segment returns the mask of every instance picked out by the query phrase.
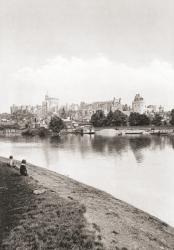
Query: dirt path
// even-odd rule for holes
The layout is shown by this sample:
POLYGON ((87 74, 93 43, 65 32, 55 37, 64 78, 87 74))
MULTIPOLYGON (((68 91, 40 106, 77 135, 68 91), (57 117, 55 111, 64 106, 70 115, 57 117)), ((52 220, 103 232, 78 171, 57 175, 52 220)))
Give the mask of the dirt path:
POLYGON ((105 248, 109 250, 120 249, 143 249, 147 250, 174 249, 174 229, 156 218, 128 204, 116 199, 110 195, 106 193, 93 188, 56 173, 40 168, 29 166, 29 173, 44 186, 56 191, 60 196, 65 198, 69 197, 74 200, 78 201, 86 207, 86 218, 101 235, 105 248))
POLYGON ((95 233, 95 237, 102 242, 105 250, 120 250, 125 249, 134 250, 143 249, 147 250, 174 249, 174 229, 156 218, 146 213, 135 208, 128 204, 116 199, 110 195, 106 193, 73 180, 69 178, 53 172, 35 166, 29 165, 28 168, 29 175, 33 177, 41 185, 55 192, 60 197, 66 200, 70 200, 72 202, 77 202, 83 206, 86 210, 85 216, 88 222, 88 230, 95 233))

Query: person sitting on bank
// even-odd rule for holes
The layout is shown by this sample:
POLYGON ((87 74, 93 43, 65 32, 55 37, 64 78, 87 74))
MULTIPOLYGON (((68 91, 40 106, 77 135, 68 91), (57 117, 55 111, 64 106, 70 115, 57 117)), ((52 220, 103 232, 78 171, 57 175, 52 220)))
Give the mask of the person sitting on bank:
POLYGON ((14 160, 13 161, 13 156, 11 155, 10 154, 8 162, 8 166, 13 167, 15 167, 14 160))
POLYGON ((23 159, 20 166, 20 174, 25 176, 29 175, 27 173, 26 160, 23 159))

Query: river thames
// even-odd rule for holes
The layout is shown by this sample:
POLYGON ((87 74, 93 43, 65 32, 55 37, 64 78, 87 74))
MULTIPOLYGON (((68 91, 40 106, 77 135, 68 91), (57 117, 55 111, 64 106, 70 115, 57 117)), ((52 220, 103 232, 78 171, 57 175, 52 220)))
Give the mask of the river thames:
POLYGON ((29 162, 34 164, 65 175, 84 183, 108 192, 117 198, 127 202, 153 215, 174 226, 174 172, 174 136, 116 136, 115 130, 98 131, 95 135, 64 135, 59 138, 53 138, 41 139, 36 137, 28 138, 22 137, 0 138, 0 155, 7 157, 12 154, 16 160, 21 160, 24 158, 29 162))

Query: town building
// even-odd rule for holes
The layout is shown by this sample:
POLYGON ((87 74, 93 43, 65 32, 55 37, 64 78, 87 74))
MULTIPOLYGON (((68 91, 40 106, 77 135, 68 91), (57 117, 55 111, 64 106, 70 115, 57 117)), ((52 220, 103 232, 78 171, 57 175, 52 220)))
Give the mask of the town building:
POLYGON ((58 98, 50 97, 46 94, 45 96, 45 100, 42 103, 42 113, 43 115, 47 115, 49 113, 58 113, 59 104, 59 100, 58 98))
POLYGON ((122 112, 126 115, 129 116, 131 112, 135 112, 141 114, 145 113, 152 120, 156 113, 160 114, 164 120, 170 120, 166 115, 162 106, 153 105, 149 105, 145 107, 144 99, 140 94, 136 94, 132 103, 132 107, 126 104, 122 104, 121 98, 115 98, 115 97, 111 100, 94 102, 90 103, 82 102, 79 104, 74 104, 59 106, 59 99, 57 98, 51 97, 46 94, 44 100, 41 105, 34 105, 36 106, 28 105, 12 105, 10 108, 11 114, 5 114, 1 115, 0 119, 1 123, 7 123, 7 121, 13 121, 21 127, 19 128, 32 127, 43 127, 48 128, 49 123, 52 115, 57 115, 68 122, 70 121, 75 122, 88 122, 91 120, 91 116, 98 110, 102 110, 106 116, 111 110, 114 112, 118 110, 122 112))
POLYGON ((123 105, 121 103, 121 98, 117 99, 114 97, 113 102, 111 108, 113 112, 117 110, 122 111, 123 111, 123 105))
POLYGON ((164 112, 164 106, 163 108, 160 104, 160 106, 154 105, 148 105, 145 110, 145 113, 148 115, 153 115, 157 113, 162 115, 166 112, 164 112))
POLYGON ((152 114, 157 112, 157 106, 155 105, 148 105, 146 108, 146 112, 147 116, 148 114, 152 114))
POLYGON ((35 106, 27 105, 18 105, 18 106, 13 104, 10 108, 11 114, 15 113, 16 112, 20 111, 23 112, 21 111, 33 113, 34 107, 35 106))

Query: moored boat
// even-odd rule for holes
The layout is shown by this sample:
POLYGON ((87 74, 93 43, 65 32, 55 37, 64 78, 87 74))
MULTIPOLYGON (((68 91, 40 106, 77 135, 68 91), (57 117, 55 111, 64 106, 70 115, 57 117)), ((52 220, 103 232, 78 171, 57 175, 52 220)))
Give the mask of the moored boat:
POLYGON ((124 133, 127 135, 142 135, 143 133, 143 131, 128 131, 124 133))
POLYGON ((146 132, 147 131, 141 130, 134 130, 124 129, 126 130, 121 130, 117 131, 117 135, 139 135, 150 134, 146 132))
POLYGON ((81 126, 76 129, 75 132, 75 133, 82 134, 91 134, 89 135, 95 134, 94 128, 90 125, 84 125, 86 126, 81 126))
POLYGON ((159 131, 161 130, 155 131, 155 130, 149 133, 152 135, 159 135, 157 136, 164 135, 168 135, 170 133, 166 131, 159 131))

